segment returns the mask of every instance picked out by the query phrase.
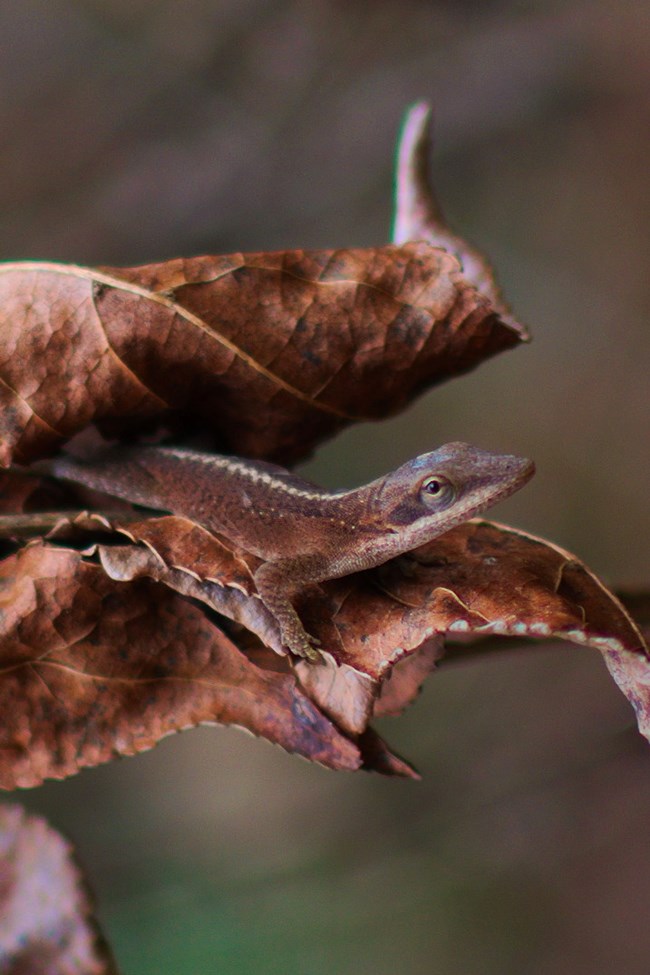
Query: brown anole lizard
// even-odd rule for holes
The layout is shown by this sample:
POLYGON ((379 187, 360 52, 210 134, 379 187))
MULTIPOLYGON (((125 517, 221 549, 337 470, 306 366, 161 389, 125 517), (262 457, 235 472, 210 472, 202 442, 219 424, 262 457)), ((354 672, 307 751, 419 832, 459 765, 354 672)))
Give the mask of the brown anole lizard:
POLYGON ((162 447, 111 448, 89 463, 64 455, 45 463, 48 473, 151 508, 166 510, 192 519, 263 560, 253 575, 259 597, 278 623, 283 644, 295 655, 318 660, 317 640, 306 632, 291 600, 304 586, 373 568, 438 536, 522 488, 535 471, 531 461, 513 456, 490 453, 463 443, 451 443, 407 462, 392 472, 360 488, 331 493, 278 466, 263 462, 162 447))

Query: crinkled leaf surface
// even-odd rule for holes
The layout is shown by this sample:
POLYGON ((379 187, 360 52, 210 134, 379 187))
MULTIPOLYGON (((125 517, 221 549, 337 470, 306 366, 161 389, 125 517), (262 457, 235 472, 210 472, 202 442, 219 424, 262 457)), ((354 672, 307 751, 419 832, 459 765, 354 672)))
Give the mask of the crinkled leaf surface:
POLYGON ((443 249, 421 242, 359 250, 295 251, 181 259, 143 267, 94 269, 33 262, 0 265, 0 464, 28 461, 50 451, 94 421, 113 432, 136 430, 139 422, 188 418, 193 429, 204 429, 224 452, 294 460, 309 453, 318 442, 353 420, 381 417, 397 411, 426 386, 473 367, 487 357, 520 341, 523 333, 513 322, 504 323, 487 298, 462 274, 458 260, 443 249))
MULTIPOLYGON (((634 666, 648 667, 647 649, 642 636, 620 603, 580 561, 565 551, 541 539, 489 522, 473 519, 416 551, 370 572, 329 582, 324 587, 334 608, 332 619, 347 667, 364 675, 372 685, 371 697, 376 698, 396 662, 426 649, 431 667, 440 654, 427 641, 436 640, 442 634, 480 637, 491 632, 514 637, 558 637, 601 650, 609 667, 623 657, 634 661, 634 666)), ((319 682, 319 670, 300 664, 303 680, 321 706, 337 717, 348 709, 349 683, 340 691, 335 682, 319 682)), ((408 683, 405 698, 396 698, 388 683, 385 700, 380 695, 375 706, 376 713, 394 713, 412 698, 414 687, 408 683)), ((317 635, 328 631, 323 627, 319 632, 315 617, 311 623, 317 635)), ((417 663, 426 677, 425 657, 417 663)), ((616 679, 626 694, 625 681, 616 679)), ((359 693, 351 699, 358 703, 359 693)))
MULTIPOLYGON (((376 569, 305 589, 297 604, 304 623, 320 639, 326 655, 317 667, 301 661, 294 665, 303 691, 346 734, 364 734, 373 716, 398 713, 415 697, 423 680, 443 654, 442 637, 455 634, 477 638, 494 633, 512 637, 561 638, 600 649, 613 672, 620 659, 647 662, 643 638, 619 602, 580 561, 551 543, 491 522, 474 519, 419 549, 376 569)), ((103 566, 111 578, 135 585, 146 577, 205 604, 243 625, 269 647, 281 651, 276 625, 256 595, 250 568, 258 561, 186 519, 170 516, 133 522, 119 529, 119 515, 113 525, 128 544, 98 546, 103 566)), ((625 679, 616 677, 626 694, 625 679)))
POLYGON ((55 533, 77 532, 88 540, 112 532, 121 544, 99 546, 105 570, 78 552, 34 542, 0 564, 3 579, 0 690, 5 717, 0 748, 0 773, 3 786, 31 785, 48 776, 62 777, 90 765, 147 748, 171 731, 205 722, 234 723, 333 768, 370 767, 393 774, 412 774, 412 770, 389 751, 368 725, 374 715, 398 713, 410 702, 441 654, 444 634, 558 637, 598 647, 623 690, 644 714, 648 664, 641 635, 618 602, 584 566, 566 552, 539 539, 484 521, 469 522, 411 554, 376 569, 304 590, 298 609, 327 652, 321 665, 299 662, 292 671, 285 659, 253 643, 252 631, 271 648, 278 641, 273 624, 255 593, 246 556, 190 521, 173 516, 133 521, 120 530, 115 522, 95 516, 60 520, 55 533), (228 637, 186 595, 247 626, 228 637))
POLYGON ((40 817, 29 816, 17 805, 0 805, 0 972, 4 975, 108 975, 117 975, 117 969, 99 932, 92 913, 92 906, 79 869, 74 861, 70 845, 40 817))
POLYGON ((148 748, 170 732, 202 723, 236 724, 311 759, 336 768, 357 769, 362 763, 357 745, 342 734, 301 691, 291 674, 264 670, 249 661, 197 607, 153 582, 143 580, 127 585, 114 582, 97 566, 85 561, 79 553, 34 542, 0 564, 2 631, 0 635, 0 697, 3 720, 0 732, 0 783, 4 788, 35 785, 47 777, 63 778, 86 766, 108 761, 117 754, 132 754, 148 748))

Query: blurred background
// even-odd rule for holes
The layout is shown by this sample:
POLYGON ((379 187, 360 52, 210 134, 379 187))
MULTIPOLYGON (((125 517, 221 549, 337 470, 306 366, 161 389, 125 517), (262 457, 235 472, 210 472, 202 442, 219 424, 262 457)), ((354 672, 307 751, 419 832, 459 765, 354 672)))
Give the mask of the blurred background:
MULTIPOLYGON (((611 584, 647 584, 650 330, 648 160, 650 156, 650 7, 637 2, 417 0, 26 0, 0 6, 0 218, 2 259, 33 258, 126 265, 203 252, 379 244, 388 240, 394 141, 406 105, 425 97, 435 109, 435 184, 451 224, 489 253, 515 311, 532 329, 535 341, 426 396, 398 419, 349 431, 321 449, 305 472, 331 487, 354 485, 446 440, 459 439, 536 458, 539 474, 526 489, 496 511, 496 518, 539 533, 576 552, 611 584)), ((152 752, 17 796, 75 840, 98 897, 100 918, 126 975, 229 973, 505 975, 646 975, 650 969, 650 751, 633 730, 632 714, 594 650, 539 646, 441 667, 410 712, 380 728, 425 776, 421 783, 328 773, 233 730, 199 729, 167 740, 152 752)))

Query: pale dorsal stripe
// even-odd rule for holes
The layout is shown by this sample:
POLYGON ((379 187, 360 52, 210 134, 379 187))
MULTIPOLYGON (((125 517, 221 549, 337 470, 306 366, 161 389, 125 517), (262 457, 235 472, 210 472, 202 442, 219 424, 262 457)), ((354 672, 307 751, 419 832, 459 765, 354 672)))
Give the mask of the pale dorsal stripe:
MULTIPOLYGON (((209 455, 184 449, 168 448, 158 448, 160 452, 183 459, 200 462, 207 467, 215 467, 219 469, 242 475, 253 484, 263 484, 275 491, 292 496, 315 500, 321 500, 332 497, 333 493, 322 489, 311 490, 303 489, 286 482, 282 477, 275 476, 270 472, 258 467, 254 461, 242 461, 219 455, 209 455)), ((346 491, 335 491, 336 498, 351 493, 356 489, 346 491)))

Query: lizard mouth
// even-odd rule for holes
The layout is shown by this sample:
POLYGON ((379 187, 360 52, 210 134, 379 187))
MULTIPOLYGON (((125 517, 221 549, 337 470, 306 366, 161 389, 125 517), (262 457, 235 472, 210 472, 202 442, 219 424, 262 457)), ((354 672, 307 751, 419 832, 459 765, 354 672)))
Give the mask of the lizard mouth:
POLYGON ((533 476, 536 470, 534 462, 528 459, 511 456, 503 460, 509 462, 500 483, 488 480, 482 485, 477 485, 477 492, 485 491, 484 500, 472 506, 472 496, 476 493, 472 490, 468 496, 468 503, 467 508, 472 511, 464 516, 468 518, 481 513, 509 497, 526 484, 533 476))
POLYGON ((503 457, 504 469, 501 477, 495 482, 494 475, 477 478, 476 482, 468 489, 464 498, 459 499, 455 512, 448 509, 441 514, 441 518, 446 515, 448 522, 445 532, 484 512, 512 495, 531 479, 535 472, 535 463, 528 459, 511 456, 503 457))

